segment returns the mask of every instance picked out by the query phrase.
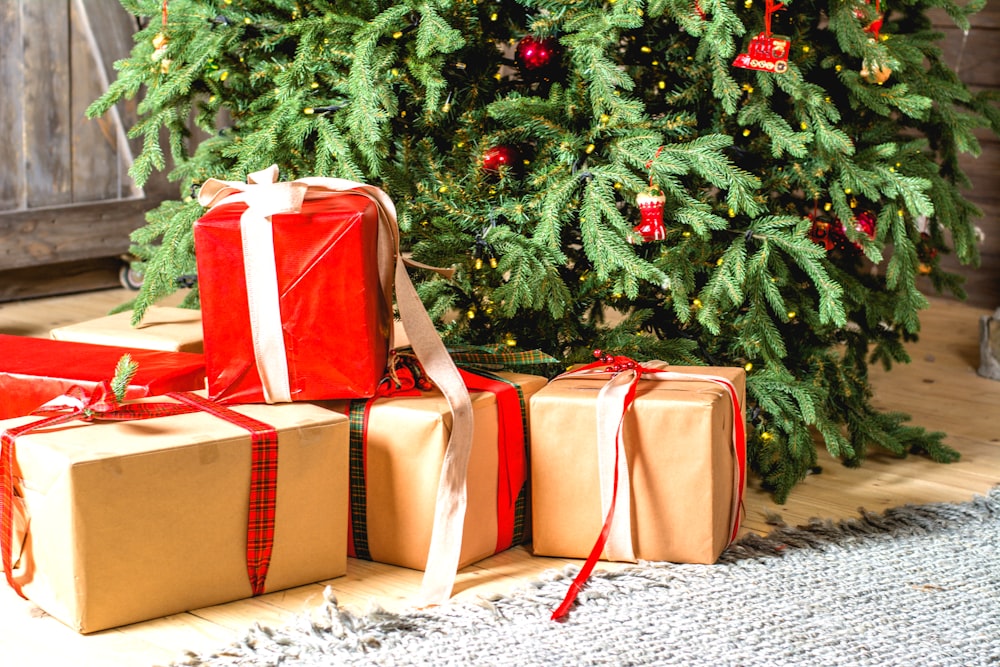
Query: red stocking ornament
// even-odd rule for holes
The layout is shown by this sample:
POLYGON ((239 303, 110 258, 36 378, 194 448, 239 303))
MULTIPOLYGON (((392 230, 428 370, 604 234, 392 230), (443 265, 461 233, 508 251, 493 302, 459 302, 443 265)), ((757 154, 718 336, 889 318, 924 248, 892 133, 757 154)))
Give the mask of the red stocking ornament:
POLYGON ((666 199, 662 191, 656 188, 651 188, 636 195, 636 204, 640 211, 642 221, 632 229, 646 242, 664 240, 666 235, 664 224, 664 207, 666 199))
MULTIPOLYGON (((653 163, 663 150, 663 146, 659 146, 653 158, 646 163, 646 168, 649 172, 649 187, 645 190, 638 193, 636 197, 636 205, 639 209, 642 221, 632 229, 640 236, 642 242, 665 240, 666 234, 663 219, 666 198, 661 189, 654 185, 652 170, 653 163)), ((633 236, 631 242, 638 242, 633 236)))

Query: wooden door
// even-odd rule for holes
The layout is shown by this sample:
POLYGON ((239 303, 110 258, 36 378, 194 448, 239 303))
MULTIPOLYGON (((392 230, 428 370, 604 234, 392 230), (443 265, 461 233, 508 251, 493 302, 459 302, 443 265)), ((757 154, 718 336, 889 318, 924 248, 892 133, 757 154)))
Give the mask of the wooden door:
MULTIPOLYGON (((1000 140, 988 130, 979 130, 975 133, 981 142, 982 150, 981 156, 962 155, 959 163, 970 179, 972 187, 965 191, 968 200, 980 208, 984 215, 974 223, 983 231, 984 241, 980 246, 981 266, 977 268, 960 266, 953 256, 945 257, 941 263, 947 268, 966 277, 965 287, 969 295, 968 302, 973 305, 992 309, 1000 306, 1000 140)), ((942 46, 945 61, 957 72, 961 80, 974 91, 987 90, 1000 91, 1000 3, 989 2, 983 10, 972 17, 970 31, 959 31, 940 9, 934 13, 934 27, 946 34, 942 46)))
MULTIPOLYGON (((99 260, 121 264, 119 257, 129 249, 129 232, 142 225, 144 213, 164 197, 162 193, 137 189, 127 172, 137 147, 126 140, 126 132, 135 119, 134 102, 121 104, 100 119, 86 119, 85 108, 100 96, 114 76, 113 63, 130 53, 137 21, 115 0, 0 0, 0 86, 4 99, 0 106, 0 300, 33 294, 23 283, 36 267, 48 267, 48 273, 64 273, 68 264, 99 260)), ((74 290, 67 285, 45 293, 74 290)))

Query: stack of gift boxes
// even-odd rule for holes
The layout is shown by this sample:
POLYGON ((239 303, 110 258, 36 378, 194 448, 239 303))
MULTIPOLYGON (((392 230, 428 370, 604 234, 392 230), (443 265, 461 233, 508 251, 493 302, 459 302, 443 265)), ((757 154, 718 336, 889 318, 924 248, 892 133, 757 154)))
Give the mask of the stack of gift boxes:
POLYGON ((127 312, 52 330, 52 340, 0 335, 0 544, 7 584, 50 614, 86 633, 345 575, 348 556, 426 571, 423 604, 446 601, 456 570, 522 543, 542 557, 713 563, 735 535, 744 480, 743 369, 666 367, 610 356, 553 378, 457 365, 419 308, 399 255, 392 202, 376 188, 330 178, 278 183, 273 168, 241 182, 208 181, 200 194, 208 212, 195 225, 201 311, 154 306, 134 328, 127 312), (121 404, 108 398, 106 382, 126 352, 139 365, 121 404), (403 322, 391 319, 395 302, 403 322))

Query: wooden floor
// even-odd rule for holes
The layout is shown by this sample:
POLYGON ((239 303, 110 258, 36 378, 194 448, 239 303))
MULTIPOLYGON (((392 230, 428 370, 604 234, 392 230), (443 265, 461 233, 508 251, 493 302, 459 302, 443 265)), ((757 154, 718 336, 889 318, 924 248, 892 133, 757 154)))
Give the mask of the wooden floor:
MULTIPOLYGON (((979 362, 979 318, 990 311, 938 299, 923 315, 921 340, 910 348, 913 363, 875 376, 877 407, 908 412, 917 424, 948 433, 947 442, 962 453, 962 461, 944 466, 916 456, 901 460, 874 454, 861 469, 847 469, 821 451, 822 471, 795 487, 786 505, 776 506, 751 478, 747 498, 744 531, 767 532, 766 514, 779 515, 786 523, 798 524, 812 517, 837 518, 856 516, 859 507, 874 511, 901 504, 967 500, 1000 484, 1000 383, 976 375, 979 362)), ((0 654, 4 665, 145 666, 167 664, 180 657, 185 649, 204 650, 221 647, 241 636, 253 623, 280 624, 320 603, 325 585, 331 586, 342 605, 361 612, 374 603, 390 609, 404 609, 419 585, 422 573, 350 559, 347 576, 326 582, 81 637, 5 588, 0 588, 0 654)), ((127 291, 115 289, 73 296, 0 304, 0 333, 45 337, 53 327, 101 316, 128 297, 127 291)), ((467 599, 490 593, 507 591, 551 568, 560 568, 570 561, 533 557, 522 547, 501 554, 463 570, 458 577, 455 599, 467 599)))

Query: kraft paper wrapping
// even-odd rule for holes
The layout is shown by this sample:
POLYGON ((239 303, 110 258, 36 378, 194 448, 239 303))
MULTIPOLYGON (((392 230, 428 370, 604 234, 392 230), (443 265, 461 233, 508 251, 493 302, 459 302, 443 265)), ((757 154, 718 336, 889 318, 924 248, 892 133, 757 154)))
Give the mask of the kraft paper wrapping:
MULTIPOLYGON (((251 457, 249 432, 202 411, 189 414, 129 422, 81 424, 77 422, 17 438, 17 463, 24 478, 24 500, 31 527, 19 555, 15 536, 16 574, 26 596, 51 615, 83 634, 251 596, 246 563, 247 519, 251 457)), ((340 576, 346 572, 346 516, 349 424, 345 417, 306 403, 297 404, 233 406, 235 410, 276 427, 280 436, 274 545, 266 583, 266 593, 340 576)), ((19 418, 0 422, 1 430, 32 420, 19 418)))
MULTIPOLYGON (((733 476, 736 464, 732 449, 733 414, 726 390, 708 382, 640 381, 635 402, 625 417, 624 436, 631 487, 631 512, 634 549, 636 559, 690 563, 714 563, 728 543, 734 489, 733 476)), ((603 524, 596 438, 596 400, 604 379, 570 378, 553 382, 531 398, 531 462, 533 550, 536 555, 586 559, 597 540, 603 524)), ((669 367, 669 371, 718 375, 733 382, 743 405, 746 373, 738 367, 669 367)))
POLYGON ((142 321, 138 327, 131 325, 132 311, 126 311, 82 322, 55 328, 50 331, 50 337, 56 340, 166 351, 176 351, 200 353, 204 350, 201 314, 199 310, 161 306, 151 306, 146 312, 142 321))
MULTIPOLYGON (((373 561, 421 570, 426 567, 433 523, 439 478, 451 427, 451 417, 445 397, 435 391, 416 397, 375 398, 369 414, 366 454, 367 531, 369 551, 373 561)), ((495 554, 497 540, 498 422, 496 396, 488 392, 471 392, 475 427, 468 469, 468 498, 459 569, 495 554)), ((545 377, 501 371, 495 374, 519 383, 526 401, 548 382, 545 377)), ((342 413, 348 409, 345 401, 329 401, 318 403, 342 413)))

